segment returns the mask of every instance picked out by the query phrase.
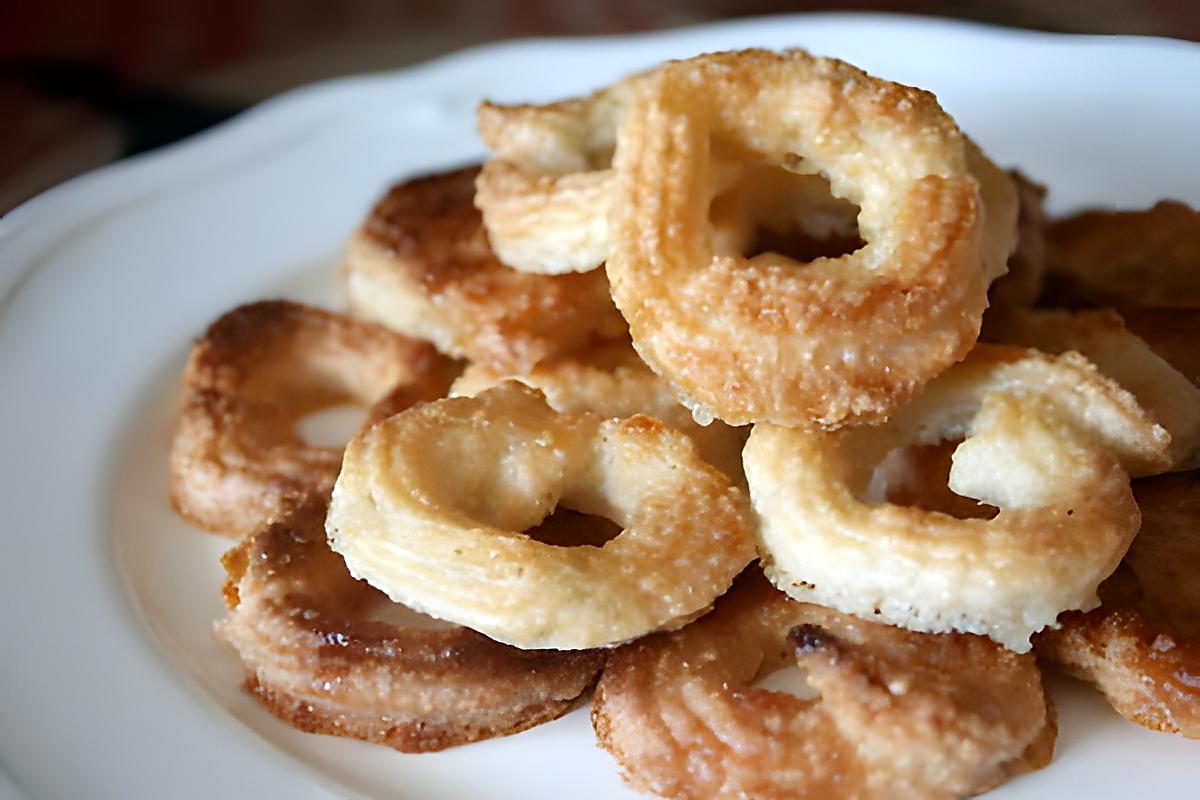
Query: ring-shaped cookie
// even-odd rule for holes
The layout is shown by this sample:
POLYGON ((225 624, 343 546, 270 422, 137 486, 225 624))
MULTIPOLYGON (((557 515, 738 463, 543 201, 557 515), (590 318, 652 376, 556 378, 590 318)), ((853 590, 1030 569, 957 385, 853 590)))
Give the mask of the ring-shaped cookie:
POLYGON ((425 752, 519 731, 563 715, 590 686, 605 658, 602 652, 525 651, 500 644, 464 627, 436 626, 405 619, 381 593, 352 578, 340 557, 329 548, 323 527, 328 498, 310 494, 281 517, 247 537, 222 559, 229 575, 225 588, 228 616, 216 625, 217 634, 237 650, 246 667, 246 688, 276 716, 302 730, 367 740, 408 752, 425 752))
MULTIPOLYGON (((635 96, 637 83, 651 73, 641 73, 586 96, 543 105, 501 105, 485 102, 478 108, 478 132, 493 154, 478 173, 475 198, 494 248, 504 263, 526 272, 555 274, 591 270, 605 262, 612 245, 611 219, 617 180, 612 163, 619 120, 635 96)), ((818 175, 787 174, 788 180, 779 180, 780 168, 759 164, 723 163, 717 165, 716 188, 730 188, 719 210, 714 203, 713 227, 723 239, 719 246, 739 247, 753 238, 756 228, 782 227, 784 236, 798 227, 800 235, 816 241, 831 239, 830 250, 844 243, 858 249, 856 207, 829 194, 828 182, 818 175)))
POLYGON ((1095 607, 1097 585, 1115 569, 1138 529, 1140 518, 1128 475, 1158 472, 1168 465, 1168 436, 1127 393, 1076 353, 1054 357, 1018 348, 979 344, 967 360, 947 371, 884 426, 824 432, 759 425, 753 430, 742 455, 758 525, 760 551, 768 578, 793 597, 915 630, 982 633, 1017 651, 1028 651, 1030 634, 1054 623, 1060 611, 1095 607), (992 519, 961 519, 935 511, 867 500, 874 467, 898 447, 957 439, 949 487, 956 493, 1000 508, 992 519))
POLYGON ((510 381, 476 396, 439 401, 393 416, 362 433, 349 443, 326 523, 332 547, 343 555, 351 572, 408 607, 473 628, 494 639, 525 648, 579 649, 619 643, 655 630, 677 627, 706 610, 754 555, 745 496, 723 473, 701 461, 690 438, 648 416, 603 420, 592 414, 561 414, 548 407, 539 391, 510 381), (623 530, 602 546, 555 547, 523 534, 560 506, 608 518, 623 530))
POLYGON ((1016 195, 1011 179, 983 157, 929 93, 874 78, 846 64, 800 51, 718 53, 665 65, 640 82, 635 101, 621 118, 615 158, 617 182, 612 251, 606 265, 614 298, 629 324, 635 347, 651 368, 669 378, 700 418, 715 417, 735 425, 751 422, 830 427, 882 420, 920 386, 966 354, 978 336, 989 283, 1002 273, 1015 241, 1016 195), (723 161, 740 152, 750 161, 824 174, 836 195, 859 206, 858 227, 865 246, 855 252, 802 264, 771 251, 750 258, 717 252, 708 215, 716 187, 713 153, 719 150, 723 161))
POLYGON ((485 102, 478 108, 477 123, 480 136, 493 154, 484 164, 477 179, 475 201, 481 212, 495 252, 505 264, 526 272, 552 274, 595 270, 607 256, 611 239, 610 224, 615 176, 611 165, 619 116, 628 104, 637 80, 635 75, 587 96, 544 105, 501 105, 485 102))
POLYGON ((340 273, 352 312, 408 335, 432 341, 442 352, 502 370, 526 371, 544 358, 586 345, 593 340, 626 338, 627 326, 611 300, 605 274, 599 271, 583 275, 537 275, 510 269, 496 258, 472 201, 477 167, 405 181, 392 187, 349 238, 340 273))
POLYGON ((719 601, 711 613, 678 631, 646 637, 611 654, 595 694, 592 718, 601 746, 612 754, 633 786, 669 798, 803 797, 808 798, 961 798, 979 793, 1021 773, 1048 764, 1057 729, 1033 655, 1017 655, 979 636, 922 634, 861 620, 823 607, 791 601, 751 570, 719 601), (802 668, 818 697, 807 699, 754 686, 755 682, 791 664, 802 668))
POLYGON ((569 413, 590 412, 606 417, 626 417, 641 413, 661 420, 692 438, 704 459, 730 477, 734 484, 744 488, 745 484, 740 452, 750 431, 746 428, 734 428, 717 421, 707 426, 698 425, 685 407, 680 404, 667 382, 647 368, 627 342, 599 346, 543 361, 527 373, 518 375, 495 371, 477 363, 469 365, 451 387, 450 395, 474 395, 508 379, 517 380, 543 392, 549 405, 556 410, 569 413))
POLYGON ((1038 658, 1096 686, 1121 715, 1153 730, 1177 732, 1191 739, 1200 739, 1200 587, 1193 577, 1200 571, 1200 470, 1134 481, 1133 488, 1142 516, 1142 527, 1118 569, 1099 587, 1100 607, 1087 612, 1068 612, 1060 618, 1059 627, 1042 632, 1033 639, 1038 658))
MULTIPOLYGON (((1129 330, 1121 316, 1109 310, 1075 311, 1039 309, 1010 312, 994 329, 995 341, 1036 348, 1044 352, 1055 354, 1070 350, 1083 354, 1101 371, 1135 396, 1138 401, 1171 436, 1169 452, 1173 469, 1190 469, 1196 466, 1200 445, 1200 389, 1170 363, 1152 349, 1152 344, 1129 330)), ((1200 332, 1200 314, 1193 313, 1188 321, 1193 332, 1200 332)), ((1187 312, 1174 311, 1175 318, 1184 317, 1187 312)))
POLYGON ((339 471, 342 449, 305 443, 295 426, 304 417, 322 409, 348 403, 394 411, 444 396, 459 369, 431 346, 367 322, 289 301, 265 301, 238 307, 216 320, 196 341, 183 374, 181 409, 172 443, 169 464, 169 493, 172 506, 193 524, 231 537, 250 533, 283 509, 289 498, 309 492, 328 493, 339 471))

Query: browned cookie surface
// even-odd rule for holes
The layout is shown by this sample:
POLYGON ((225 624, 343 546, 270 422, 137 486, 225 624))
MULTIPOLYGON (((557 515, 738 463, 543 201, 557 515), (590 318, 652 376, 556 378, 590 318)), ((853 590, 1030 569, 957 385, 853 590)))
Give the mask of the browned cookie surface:
POLYGON ((346 403, 394 411, 444 395, 459 369, 430 345, 348 316, 288 301, 264 301, 236 307, 216 320, 195 342, 182 378, 181 407, 172 444, 169 466, 169 490, 172 506, 193 524, 233 537, 249 533, 283 509, 291 497, 308 492, 328 493, 338 473, 342 449, 307 444, 295 427, 308 414, 346 403))
POLYGON ((1177 201, 1164 200, 1149 209, 1137 211, 1092 210, 1052 222, 1047 229, 1047 300, 1053 305, 1112 305, 1120 310, 1128 306, 1159 306, 1194 308, 1200 306, 1200 213, 1177 201))
POLYGON ((625 337, 627 328, 611 300, 604 271, 552 276, 518 272, 502 264, 492 251, 473 199, 477 166, 395 184, 375 206, 349 240, 341 272, 353 311, 406 334, 432 341, 444 352, 501 369, 523 372, 545 358, 597 340, 625 337))
POLYGON ((597 689, 592 718, 601 745, 615 757, 632 786, 669 798, 766 797, 963 797, 986 790, 1021 772, 1042 767, 1050 760, 1056 728, 1033 657, 1008 651, 980 636, 918 634, 793 601, 772 588, 755 568, 740 579, 709 615, 678 631, 650 636, 613 652, 597 689), (805 670, 816 698, 808 699, 755 687, 754 682, 790 664, 805 670))
POLYGON ((1200 570, 1200 470, 1140 480, 1133 485, 1143 518, 1142 528, 1118 570, 1100 587, 1101 606, 1089 612, 1073 612, 1062 616, 1060 629, 1044 632, 1035 639, 1036 652, 1044 660, 1096 685, 1120 714, 1154 730, 1179 732, 1190 738, 1200 738, 1200 582, 1195 579, 1200 570))
POLYGON ((591 685, 603 661, 602 652, 525 651, 502 645, 464 627, 440 624, 400 608, 364 582, 355 580, 324 538, 325 500, 313 496, 302 501, 285 516, 251 535, 223 558, 229 576, 224 590, 230 614, 216 626, 219 635, 235 647, 246 666, 246 686, 274 715, 302 730, 368 740, 408 752, 429 751, 520 731, 564 714, 591 685))

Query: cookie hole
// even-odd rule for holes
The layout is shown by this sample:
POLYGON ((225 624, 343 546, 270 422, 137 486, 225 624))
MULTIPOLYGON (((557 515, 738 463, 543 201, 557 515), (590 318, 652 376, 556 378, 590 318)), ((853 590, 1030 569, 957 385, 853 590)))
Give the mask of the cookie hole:
POLYGON ((857 224, 858 206, 846 200, 834 197, 827 179, 818 174, 806 174, 772 165, 751 167, 728 189, 716 196, 710 207, 710 222, 713 230, 714 248, 718 254, 752 258, 766 254, 780 255, 799 263, 808 263, 820 258, 836 258, 856 251, 865 245, 857 224))
POLYGON ((318 410, 303 417, 295 425, 295 431, 302 441, 309 446, 337 448, 344 447, 362 423, 367 411, 363 407, 352 403, 345 403, 318 410))
POLYGON ((385 599, 371 607, 366 614, 366 620, 382 623, 399 628, 429 630, 448 630, 458 628, 457 624, 443 620, 427 615, 401 604, 385 599))
POLYGON ((770 253, 781 255, 801 263, 808 263, 821 258, 837 258, 854 252, 866 245, 857 232, 850 235, 831 233, 827 238, 818 238, 799 228, 787 231, 780 231, 764 227, 756 227, 750 243, 744 250, 743 254, 747 259, 770 253))
POLYGON ((752 684, 754 688, 790 695, 802 700, 816 700, 820 694, 809 684, 807 671, 795 665, 791 664, 773 671, 752 684))
POLYGON ((558 507, 540 523, 524 531, 525 535, 534 540, 554 546, 563 547, 589 546, 600 547, 621 533, 623 528, 603 516, 587 514, 562 507, 558 507))
POLYGON ((961 440, 952 440, 930 445, 912 445, 892 450, 879 464, 872 475, 866 499, 874 503, 886 503, 944 513, 959 519, 992 519, 1000 512, 998 508, 955 493, 948 486, 952 455, 961 440))

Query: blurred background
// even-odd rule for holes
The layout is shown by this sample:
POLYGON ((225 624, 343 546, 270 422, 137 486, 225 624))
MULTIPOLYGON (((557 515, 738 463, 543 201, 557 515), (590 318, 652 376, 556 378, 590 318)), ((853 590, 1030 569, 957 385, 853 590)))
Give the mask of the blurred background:
POLYGON ((662 29, 733 17, 808 11, 875 11, 941 16, 1007 26, 1072 33, 1157 35, 1200 41, 1200 3, 1195 0, 1007 0, 955 2, 884 0, 836 3, 801 0, 663 0, 655 3, 630 0, 342 0, 0 0, 0 214, 55 183, 110 161, 174 141, 213 124, 269 96, 304 83, 359 72, 397 68, 472 45, 514 37, 605 34, 662 29))

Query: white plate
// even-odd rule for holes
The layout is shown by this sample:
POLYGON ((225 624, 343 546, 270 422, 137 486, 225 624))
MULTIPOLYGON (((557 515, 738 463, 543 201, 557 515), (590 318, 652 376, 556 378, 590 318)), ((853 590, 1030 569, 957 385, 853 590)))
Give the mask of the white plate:
MULTIPOLYGON (((851 61, 886 77, 929 88, 999 163, 1017 165, 1051 186, 1053 210, 1100 202, 1135 207, 1169 195, 1200 204, 1200 100, 1200 47, 1165 40, 1063 37, 899 17, 823 15, 752 20, 647 36, 518 42, 471 51, 399 73, 345 80, 292 92, 192 140, 85 175, 30 202, 0 222, 0 227, 0 424, 0 505, 6 513, 4 556, 0 562, 0 766, 30 797, 327 797, 328 793, 426 797, 530 797, 539 796, 614 797, 625 793, 608 758, 594 747, 584 712, 517 736, 427 756, 403 756, 373 745, 297 733, 277 722, 238 692, 239 662, 209 636, 209 623, 221 614, 217 557, 224 544, 177 521, 165 505, 164 467, 173 389, 191 337, 208 321, 238 302, 279 294, 337 304, 332 272, 340 244, 374 198, 395 178, 463 163, 482 155, 472 122, 479 98, 542 100, 578 92, 664 59, 724 48, 802 46, 851 61)), ((1194 795, 1200 774, 1200 744, 1147 731, 1122 720, 1088 689, 1057 683, 1062 729, 1054 765, 996 791, 995 797, 1194 795)))

